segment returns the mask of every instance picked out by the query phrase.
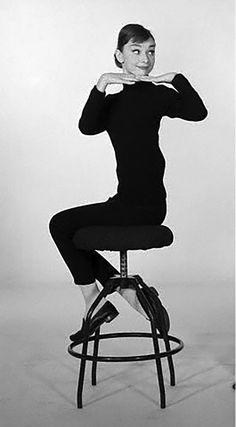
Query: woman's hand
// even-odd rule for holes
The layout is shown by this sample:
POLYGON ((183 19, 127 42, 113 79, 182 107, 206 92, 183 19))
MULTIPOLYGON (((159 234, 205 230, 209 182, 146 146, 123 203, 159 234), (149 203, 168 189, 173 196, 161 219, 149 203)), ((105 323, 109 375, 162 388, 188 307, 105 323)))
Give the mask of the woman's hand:
POLYGON ((132 74, 126 73, 106 73, 102 74, 98 81, 96 86, 99 91, 104 92, 108 84, 126 84, 130 85, 140 80, 139 77, 136 76, 132 74))
POLYGON ((144 81, 156 83, 171 83, 173 79, 177 73, 178 72, 170 72, 172 73, 167 73, 157 76, 139 76, 139 80, 144 81))

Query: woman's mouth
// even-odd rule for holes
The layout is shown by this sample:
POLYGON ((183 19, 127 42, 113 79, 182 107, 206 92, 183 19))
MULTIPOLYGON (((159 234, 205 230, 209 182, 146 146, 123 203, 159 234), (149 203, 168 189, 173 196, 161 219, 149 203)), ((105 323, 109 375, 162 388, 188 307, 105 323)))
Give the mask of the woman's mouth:
POLYGON ((147 66, 137 66, 137 68, 144 70, 145 70, 149 67, 147 66))

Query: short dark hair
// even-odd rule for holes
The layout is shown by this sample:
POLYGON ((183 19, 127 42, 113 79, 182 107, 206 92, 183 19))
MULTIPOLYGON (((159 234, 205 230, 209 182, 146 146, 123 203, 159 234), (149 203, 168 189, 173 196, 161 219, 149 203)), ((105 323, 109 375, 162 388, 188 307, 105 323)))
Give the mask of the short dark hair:
MULTIPOLYGON (((132 39, 132 41, 141 43, 147 40, 151 37, 154 41, 154 38, 150 30, 146 29, 146 28, 139 24, 126 24, 120 31, 118 37, 117 49, 119 49, 122 53, 123 47, 128 41, 132 39)), ((121 63, 117 60, 115 53, 114 56, 115 63, 117 67, 122 68, 122 67, 121 63)))

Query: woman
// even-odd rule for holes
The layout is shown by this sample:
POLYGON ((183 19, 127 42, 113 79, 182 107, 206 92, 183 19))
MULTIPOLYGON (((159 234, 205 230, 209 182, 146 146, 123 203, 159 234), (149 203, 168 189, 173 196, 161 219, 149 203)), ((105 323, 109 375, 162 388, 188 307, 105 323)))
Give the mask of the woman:
MULTIPOLYGON (((92 89, 83 110, 79 123, 79 130, 86 135, 92 135, 107 131, 115 151, 118 183, 117 193, 106 201, 72 208, 58 213, 50 219, 50 232, 60 252, 74 279, 74 283, 80 287, 85 300, 85 310, 81 330, 70 336, 71 340, 77 340, 83 337, 84 320, 91 305, 100 292, 96 280, 104 287, 109 277, 119 273, 109 262, 96 251, 85 251, 76 249, 72 240, 75 232, 82 227, 94 225, 117 225, 162 224, 166 215, 166 193, 163 183, 165 161, 158 143, 158 131, 162 116, 175 117, 190 121, 202 121, 207 115, 207 111, 201 99, 185 77, 180 73, 172 72, 158 76, 150 75, 155 62, 155 50, 156 44, 153 36, 149 30, 138 24, 128 24, 122 28, 119 34, 117 48, 114 55, 115 63, 123 71, 118 73, 104 73, 92 89), (123 90, 117 93, 106 95, 105 90, 110 84, 123 84, 123 90), (156 83, 171 83, 175 89, 161 85, 156 83)), ((96 308, 90 324, 89 334, 104 322, 113 320, 119 314, 112 303, 103 299, 96 308)), ((146 317, 133 289, 116 290, 139 312, 146 317)))

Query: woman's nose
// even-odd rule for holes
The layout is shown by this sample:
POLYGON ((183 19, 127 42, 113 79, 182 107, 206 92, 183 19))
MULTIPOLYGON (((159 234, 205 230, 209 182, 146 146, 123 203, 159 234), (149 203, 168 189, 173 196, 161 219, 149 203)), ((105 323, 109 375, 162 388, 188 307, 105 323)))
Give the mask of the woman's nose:
POLYGON ((147 63, 149 62, 149 58, 148 58, 147 54, 143 53, 145 54, 142 54, 141 58, 142 62, 147 63))

